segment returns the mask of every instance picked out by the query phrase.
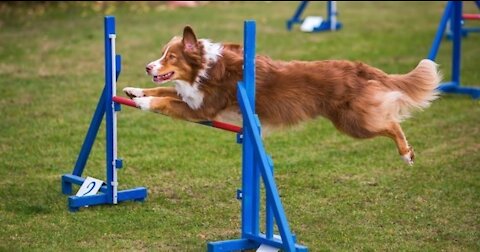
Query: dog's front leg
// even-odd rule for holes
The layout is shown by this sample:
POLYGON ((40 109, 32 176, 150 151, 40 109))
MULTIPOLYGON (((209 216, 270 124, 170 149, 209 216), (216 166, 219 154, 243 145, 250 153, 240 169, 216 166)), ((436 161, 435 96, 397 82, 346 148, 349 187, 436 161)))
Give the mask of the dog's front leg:
POLYGON ((124 93, 131 98, 140 97, 150 96, 159 97, 168 97, 179 98, 175 89, 176 88, 170 87, 160 87, 145 89, 139 88, 127 87, 123 89, 124 93))
POLYGON ((157 97, 148 96, 144 97, 132 98, 140 109, 145 110, 156 112, 175 118, 180 119, 191 121, 198 121, 207 120, 207 118, 201 114, 199 110, 194 110, 188 106, 188 104, 179 99, 172 97, 157 97))

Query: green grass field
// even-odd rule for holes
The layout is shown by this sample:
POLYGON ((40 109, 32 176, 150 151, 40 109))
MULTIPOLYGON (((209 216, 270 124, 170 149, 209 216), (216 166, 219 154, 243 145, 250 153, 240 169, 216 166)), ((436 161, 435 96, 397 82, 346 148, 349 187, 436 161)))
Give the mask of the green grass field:
MULTIPOLYGON (((409 72, 428 52, 444 7, 445 2, 342 2, 338 4, 343 29, 338 32, 309 34, 300 32, 298 26, 291 32, 286 31, 285 22, 293 13, 299 2, 213 2, 194 8, 168 9, 163 3, 32 3, 0 4, 0 234, 0 251, 142 250, 151 251, 205 251, 207 242, 238 238, 240 231, 240 202, 235 199, 236 190, 241 186, 241 151, 233 134, 145 112, 124 108, 118 118, 119 155, 124 161, 124 168, 119 171, 120 190, 145 185, 150 194, 144 203, 128 202, 117 205, 82 208, 77 214, 67 211, 67 197, 61 194, 60 175, 71 172, 103 86, 103 15, 117 16, 117 52, 123 56, 123 67, 117 90, 127 86, 150 87, 154 85, 144 73, 145 64, 159 57, 162 45, 175 35, 180 35, 184 25, 191 24, 200 38, 210 38, 215 41, 243 42, 243 19, 257 20, 257 52, 283 60, 346 59, 363 61, 391 73, 409 72)), ((386 138, 358 141, 337 132, 329 121, 320 118, 288 131, 271 133, 265 140, 266 148, 274 159, 276 180, 291 228, 300 243, 315 251, 480 251, 480 103, 467 96, 444 95, 427 109, 402 124, 410 143, 416 148, 417 160, 412 168, 402 162, 392 141, 386 138)), ((473 34, 463 41, 462 81, 470 86, 480 86, 480 34, 473 34)), ((100 133, 83 175, 104 179, 104 133, 100 133)), ((447 81, 450 77, 451 42, 443 41, 437 60, 447 81)), ((325 15, 324 3, 312 3, 305 15, 325 15)), ((465 3, 466 12, 478 12, 472 3, 465 3)))

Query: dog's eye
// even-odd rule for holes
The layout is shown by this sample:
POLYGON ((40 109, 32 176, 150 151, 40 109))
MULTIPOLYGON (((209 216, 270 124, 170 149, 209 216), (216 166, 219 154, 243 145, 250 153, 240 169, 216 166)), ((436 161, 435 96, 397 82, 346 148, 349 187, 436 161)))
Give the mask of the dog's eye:
POLYGON ((174 59, 177 57, 173 54, 169 54, 168 58, 170 59, 174 59))

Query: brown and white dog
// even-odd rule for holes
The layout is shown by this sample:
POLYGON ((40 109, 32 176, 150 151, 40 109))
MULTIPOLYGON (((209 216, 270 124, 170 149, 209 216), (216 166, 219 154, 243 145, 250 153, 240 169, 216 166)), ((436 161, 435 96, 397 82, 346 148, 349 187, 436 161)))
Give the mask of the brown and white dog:
MULTIPOLYGON (((343 60, 303 61, 277 61, 265 56, 256 56, 256 111, 263 125, 272 127, 289 126, 320 116, 327 118, 342 132, 355 138, 364 139, 379 136, 385 136, 393 139, 403 160, 411 165, 415 158, 413 149, 408 143, 400 125, 401 121, 409 117, 412 110, 426 108, 437 96, 436 88, 441 80, 436 64, 430 60, 424 59, 411 72, 404 74, 388 74, 376 68, 363 63, 343 60)), ((147 74, 153 76, 153 81, 158 84, 174 81, 175 87, 160 87, 145 89, 128 87, 123 90, 141 109, 159 112, 175 118, 193 121, 214 120, 228 120, 231 116, 240 114, 236 93, 237 82, 242 79, 243 49, 239 44, 214 43, 207 39, 198 39, 190 27, 186 26, 183 31, 183 37, 174 37, 164 46, 161 58, 146 65, 147 74)))

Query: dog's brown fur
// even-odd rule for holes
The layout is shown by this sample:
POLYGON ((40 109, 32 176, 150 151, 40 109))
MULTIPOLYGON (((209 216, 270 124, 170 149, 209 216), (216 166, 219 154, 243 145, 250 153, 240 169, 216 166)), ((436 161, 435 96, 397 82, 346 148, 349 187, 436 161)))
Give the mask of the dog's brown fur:
MULTIPOLYGON (((399 123, 408 116, 413 108, 426 108, 437 95, 436 89, 441 79, 434 62, 423 59, 417 67, 407 74, 397 75, 387 74, 378 69, 363 63, 343 60, 328 60, 307 62, 303 61, 276 61, 264 56, 256 56, 256 110, 263 125, 276 127, 294 125, 306 120, 321 116, 330 119, 337 129, 353 137, 362 139, 385 135, 395 141, 400 155, 411 165, 414 158, 413 148, 409 146, 399 123)), ((150 75, 160 75, 173 71, 174 75, 171 80, 182 80, 191 84, 198 83, 198 88, 204 95, 200 108, 191 108, 173 87, 161 87, 150 89, 143 89, 143 96, 153 96, 148 109, 177 118, 196 121, 217 119, 228 112, 239 112, 236 90, 237 82, 242 79, 242 67, 243 61, 242 46, 235 44, 223 44, 223 49, 220 56, 216 62, 207 62, 203 43, 197 39, 192 29, 187 26, 184 30, 183 38, 174 38, 167 44, 168 50, 161 62, 162 68, 150 75), (198 76, 202 69, 206 70, 206 77, 198 76)), ((125 90, 130 97, 139 96, 125 90)))

